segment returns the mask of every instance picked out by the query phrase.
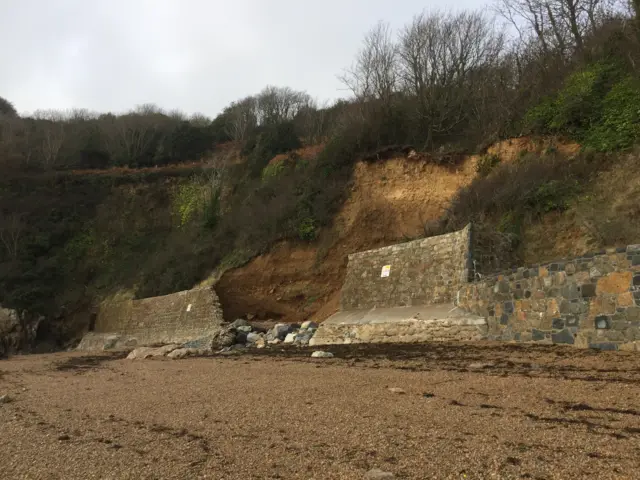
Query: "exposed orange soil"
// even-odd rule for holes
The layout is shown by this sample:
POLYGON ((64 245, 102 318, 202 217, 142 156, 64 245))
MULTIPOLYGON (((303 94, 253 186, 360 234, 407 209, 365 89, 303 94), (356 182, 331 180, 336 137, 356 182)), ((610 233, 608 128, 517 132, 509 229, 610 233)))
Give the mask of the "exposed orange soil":
POLYGON ((243 267, 227 272, 216 285, 226 316, 233 318, 248 313, 297 323, 310 318, 321 321, 337 311, 339 304, 339 292, 344 278, 348 254, 355 252, 400 242, 421 236, 425 223, 440 216, 457 190, 470 182, 475 174, 473 159, 469 159, 456 170, 404 158, 395 158, 382 162, 368 163, 360 162, 355 165, 353 187, 348 199, 335 219, 333 227, 322 232, 316 245, 299 245, 286 242, 280 243, 268 253, 256 258, 243 267))

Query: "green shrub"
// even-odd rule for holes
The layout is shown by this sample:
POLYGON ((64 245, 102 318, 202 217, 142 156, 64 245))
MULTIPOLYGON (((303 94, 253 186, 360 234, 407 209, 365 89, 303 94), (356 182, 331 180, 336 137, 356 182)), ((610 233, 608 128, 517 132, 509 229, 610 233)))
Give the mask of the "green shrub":
POLYGON ((275 155, 297 149, 302 146, 300 140, 295 131, 293 122, 286 122, 265 127, 258 133, 254 147, 249 155, 248 161, 249 171, 254 178, 259 177, 264 169, 275 155))
POLYGON ((309 217, 305 217, 299 224, 297 229, 299 238, 305 241, 312 241, 316 238, 317 234, 317 228, 314 219, 309 217))
POLYGON ((261 176, 263 181, 267 181, 272 178, 279 176, 283 172, 285 168, 285 161, 280 161, 272 164, 267 165, 262 171, 262 175, 261 176))
POLYGON ((501 160, 499 156, 494 154, 485 154, 480 157, 476 165, 476 172, 482 177, 486 177, 497 165, 501 163, 501 160))
POLYGON ((570 75, 559 92, 555 96, 547 97, 537 105, 530 109, 525 116, 525 124, 529 131, 542 134, 557 133, 563 133, 578 139, 584 138, 588 130, 600 121, 604 99, 613 84, 620 78, 621 70, 615 63, 596 62, 570 75))
POLYGON ((590 130, 585 141, 585 145, 599 151, 611 151, 628 149, 640 140, 640 80, 629 76, 614 86, 604 99, 602 117, 601 122, 590 130))

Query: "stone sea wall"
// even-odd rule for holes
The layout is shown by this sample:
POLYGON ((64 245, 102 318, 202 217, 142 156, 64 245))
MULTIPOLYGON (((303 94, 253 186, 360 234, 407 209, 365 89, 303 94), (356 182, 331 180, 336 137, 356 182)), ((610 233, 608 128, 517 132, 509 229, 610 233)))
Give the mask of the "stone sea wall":
POLYGON ((487 318, 489 339, 506 341, 568 344, 586 348, 640 350, 640 245, 632 245, 625 248, 611 249, 578 258, 518 269, 499 275, 485 278, 463 287, 459 292, 456 304, 461 308, 487 318))
POLYGON ((462 230, 444 235, 422 239, 349 255, 347 272, 341 295, 341 310, 354 310, 387 307, 416 306, 452 302, 460 288, 468 282, 471 262, 470 255, 471 225, 462 230))
POLYGON ((92 331, 87 334, 80 344, 79 349, 89 350, 100 348, 113 348, 119 346, 133 346, 157 344, 183 343, 210 335, 220 330, 223 318, 219 300, 214 290, 210 288, 204 288, 179 292, 163 296, 107 303, 100 305, 92 331))

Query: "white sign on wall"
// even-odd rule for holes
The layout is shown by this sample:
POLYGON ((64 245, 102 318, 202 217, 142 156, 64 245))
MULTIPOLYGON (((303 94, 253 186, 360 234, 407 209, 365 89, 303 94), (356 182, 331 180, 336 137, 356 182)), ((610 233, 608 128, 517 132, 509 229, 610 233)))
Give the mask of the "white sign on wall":
POLYGON ((390 273, 391 265, 386 265, 382 267, 381 276, 382 278, 389 277, 390 273))

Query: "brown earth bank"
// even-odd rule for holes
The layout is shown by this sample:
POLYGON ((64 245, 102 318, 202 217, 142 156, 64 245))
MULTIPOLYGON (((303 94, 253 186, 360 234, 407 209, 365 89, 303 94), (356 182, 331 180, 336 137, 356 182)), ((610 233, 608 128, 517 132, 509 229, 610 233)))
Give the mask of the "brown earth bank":
POLYGON ((16 357, 0 363, 0 439, 1 477, 9 479, 167 479, 198 478, 223 479, 360 479, 375 467, 394 474, 397 479, 636 479, 640 463, 640 356, 621 352, 601 352, 558 347, 480 344, 372 345, 332 347, 335 359, 310 359, 308 349, 282 348, 251 352, 231 357, 216 356, 173 361, 167 359, 128 361, 120 355, 84 356, 74 353, 16 357), (405 393, 393 393, 390 388, 399 388, 405 393))
POLYGON ((457 190, 468 184, 475 174, 475 158, 470 158, 457 168, 449 168, 407 159, 402 157, 376 163, 358 162, 354 168, 353 186, 346 201, 330 229, 322 231, 317 242, 310 245, 302 245, 285 242, 278 244, 266 254, 253 259, 245 266, 226 272, 215 286, 227 319, 231 320, 249 313, 264 318, 268 317, 288 322, 299 322, 309 319, 322 321, 337 310, 339 293, 346 272, 347 256, 351 253, 396 243, 423 236, 425 223, 440 216, 457 190))
MULTIPOLYGON (((346 273, 347 257, 350 253, 376 248, 424 236, 424 225, 441 217, 457 192, 471 182, 476 175, 477 154, 468 156, 457 167, 439 166, 429 162, 428 155, 418 161, 402 156, 380 161, 362 161, 355 164, 352 188, 343 207, 336 217, 332 228, 323 230, 314 244, 303 245, 286 242, 278 244, 267 253, 252 260, 244 266, 226 272, 216 285, 227 319, 231 321, 248 313, 285 322, 301 322, 308 319, 320 322, 336 312, 339 306, 339 293, 346 273)), ((498 155, 504 163, 515 161, 524 152, 542 152, 553 149, 569 157, 579 151, 580 145, 560 138, 523 136, 498 142, 488 148, 486 153, 498 155)), ((526 257, 543 255, 550 250, 556 255, 572 253, 577 249, 575 239, 565 243, 559 234, 548 235, 557 222, 560 226, 556 231, 563 232, 563 225, 551 217, 549 227, 529 242, 532 246, 526 257)), ((565 237, 572 237, 577 232, 587 238, 582 229, 573 226, 565 237)), ((300 151, 302 156, 317 153, 317 147, 308 147, 300 151)), ((281 161, 286 155, 274 157, 273 162, 281 161)))

